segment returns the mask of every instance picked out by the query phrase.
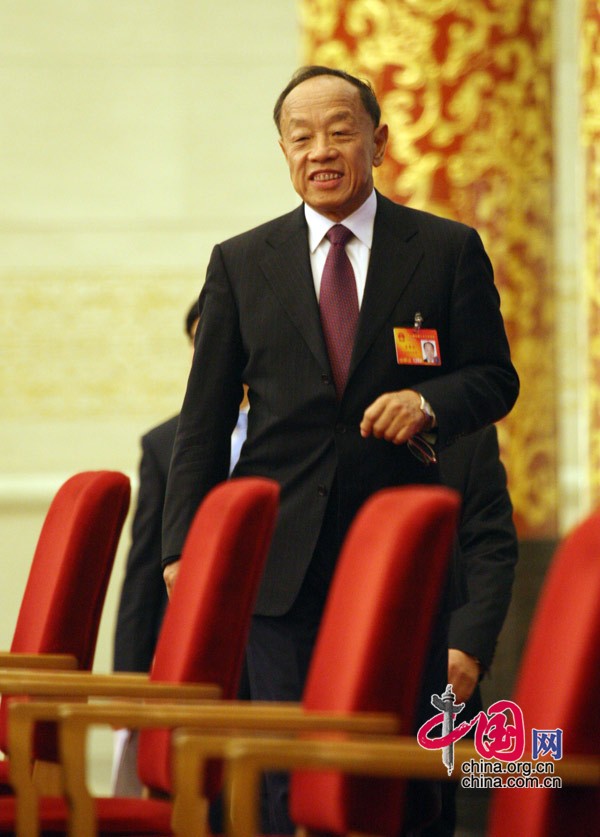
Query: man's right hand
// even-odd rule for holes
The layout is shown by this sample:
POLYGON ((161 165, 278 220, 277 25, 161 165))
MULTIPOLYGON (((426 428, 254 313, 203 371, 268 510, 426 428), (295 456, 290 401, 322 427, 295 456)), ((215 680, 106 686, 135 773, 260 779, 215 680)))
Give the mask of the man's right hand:
POLYGON ((481 665, 474 657, 458 649, 449 649, 448 658, 448 683, 451 683, 455 694, 455 698, 457 703, 469 700, 479 680, 481 672, 481 665))
POLYGON ((180 561, 178 560, 167 565, 163 572, 163 578, 165 582, 168 596, 170 598, 172 594, 176 580, 179 571, 180 561))

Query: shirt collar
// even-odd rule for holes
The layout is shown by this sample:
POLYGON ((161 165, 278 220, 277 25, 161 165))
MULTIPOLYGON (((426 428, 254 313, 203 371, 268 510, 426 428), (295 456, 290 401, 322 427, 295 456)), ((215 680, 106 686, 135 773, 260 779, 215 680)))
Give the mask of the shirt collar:
MULTIPOLYGON (((370 250, 372 245, 374 222, 377 206, 377 200, 374 188, 370 195, 362 205, 353 213, 341 222, 370 250)), ((304 207, 308 228, 308 238, 310 251, 314 253, 328 231, 336 223, 317 212, 305 202, 304 207)))

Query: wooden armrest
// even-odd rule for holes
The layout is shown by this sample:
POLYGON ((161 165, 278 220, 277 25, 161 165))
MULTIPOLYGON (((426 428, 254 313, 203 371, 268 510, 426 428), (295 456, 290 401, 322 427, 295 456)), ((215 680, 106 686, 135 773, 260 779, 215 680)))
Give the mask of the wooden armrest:
MULTIPOLYGON (((334 767, 352 773, 366 772, 370 775, 441 779, 452 781, 460 780, 460 766, 463 762, 482 759, 471 741, 461 741, 454 745, 455 764, 459 767, 457 775, 449 776, 440 756, 440 750, 424 750, 413 736, 395 736, 380 738, 353 737, 331 740, 325 738, 299 739, 285 742, 276 738, 257 737, 247 738, 229 736, 224 755, 229 759, 259 764, 261 769, 278 769, 334 767)), ((564 784, 576 786, 600 786, 600 755, 570 754, 554 764, 564 784)), ((196 730, 181 730, 177 737, 177 746, 204 754, 206 747, 196 730)), ((495 757, 485 761, 505 763, 495 757)))
MULTIPOLYGON (((368 740, 300 740, 286 741, 255 738, 249 739, 232 739, 226 744, 224 755, 228 762, 228 781, 226 787, 231 817, 229 837, 254 837, 258 832, 258 792, 261 773, 266 770, 317 769, 336 769, 360 775, 442 779, 448 779, 446 768, 442 764, 439 751, 423 750, 412 736, 378 741, 368 740)), ((564 783, 595 786, 600 785, 600 756, 581 756, 564 757, 559 763, 559 774, 564 783)), ((182 765, 188 772, 188 777, 195 776, 195 754, 201 761, 213 755, 197 735, 178 736, 176 761, 182 761, 177 770, 178 781, 189 785, 182 771, 182 765)), ((457 764, 472 758, 480 758, 471 743, 458 742, 455 746, 455 759, 457 764)), ((182 819, 188 816, 189 811, 181 811, 182 819)), ((185 833, 175 830, 176 835, 185 833)))
POLYGON ((0 669, 28 668, 26 669, 77 670, 77 659, 74 655, 66 654, 33 654, 6 652, 0 652, 0 669))
POLYGON ((340 732, 377 735, 396 732, 400 723, 397 716, 379 713, 309 712, 299 705, 287 703, 275 704, 271 702, 258 703, 220 701, 193 707, 166 704, 156 705, 109 704, 85 705, 78 704, 64 705, 59 708, 61 753, 66 791, 70 801, 73 833, 84 835, 95 833, 95 809, 86 784, 86 732, 90 725, 107 725, 115 728, 126 727, 134 729, 191 726, 197 731, 201 729, 211 740, 225 729, 228 733, 223 739, 241 731, 274 731, 287 734, 315 731, 340 732))
POLYGON ((186 706, 179 703, 170 704, 166 702, 159 705, 130 703, 120 701, 116 703, 85 705, 77 703, 63 706, 60 718, 83 727, 100 724, 118 728, 175 727, 186 725, 209 730, 250 730, 294 732, 321 730, 363 734, 384 735, 397 733, 400 721, 396 715, 381 713, 351 713, 327 711, 315 712, 304 709, 300 704, 267 702, 227 701, 208 702, 201 705, 186 706))
POLYGON ((130 674, 98 674, 91 672, 49 672, 16 669, 0 671, 0 692, 6 695, 40 695, 44 697, 58 696, 63 699, 78 697, 117 697, 137 699, 156 699, 178 701, 212 700, 220 698, 221 692, 220 688, 214 684, 178 684, 150 681, 146 675, 130 674))

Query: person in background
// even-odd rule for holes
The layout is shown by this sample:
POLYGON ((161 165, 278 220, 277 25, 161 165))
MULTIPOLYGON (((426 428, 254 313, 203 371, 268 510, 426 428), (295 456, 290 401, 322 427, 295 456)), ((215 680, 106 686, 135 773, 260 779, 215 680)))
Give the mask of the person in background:
MULTIPOLYGON (((390 486, 440 482, 437 452, 459 437, 495 422, 508 413, 518 396, 519 380, 511 360, 491 265, 477 231, 462 224, 394 203, 374 189, 373 168, 382 165, 389 133, 370 85, 338 69, 315 66, 299 70, 280 95, 273 111, 281 146, 301 207, 214 247, 202 293, 204 307, 170 467, 163 523, 163 565, 167 588, 176 583, 179 558, 194 511, 208 491, 227 476, 230 433, 235 424, 243 383, 248 384, 250 405, 248 437, 233 475, 273 477, 281 486, 280 510, 250 630, 247 659, 252 700, 299 700, 340 547, 357 509, 376 491, 390 486), (435 339, 442 363, 425 364, 419 350, 419 339, 435 339)), ((444 621, 452 603, 444 601, 423 678, 417 724, 430 717, 430 695, 446 688, 448 648, 444 621)), ((294 829, 287 812, 287 784, 276 777, 269 785, 270 833, 291 833, 294 829)), ((421 823, 422 799, 411 798, 415 827, 421 823)), ((427 817, 436 816, 435 800, 426 803, 427 817)))
MULTIPOLYGON (((492 425, 460 439, 440 452, 440 469, 442 482, 460 493, 462 502, 458 533, 452 559, 451 580, 455 587, 452 597, 455 605, 449 616, 447 683, 451 684, 458 703, 467 702, 459 720, 468 720, 483 708, 478 684, 491 667, 498 638, 509 607, 518 556, 518 541, 513 519, 513 509, 507 486, 506 472, 500 458, 496 426, 492 425)), ((456 825, 456 782, 444 782, 441 789, 442 803, 441 816, 431 825, 423 830, 423 837, 453 837, 456 825)))
MULTIPOLYGON (((149 672, 157 640, 168 599, 161 568, 161 541, 163 508, 169 467, 179 416, 176 415, 148 431, 141 439, 142 454, 139 469, 139 489, 132 527, 131 545, 128 554, 117 613, 114 640, 113 667, 115 671, 134 672, 149 672)), ((137 751, 137 736, 125 730, 118 732, 113 779, 114 793, 123 796, 140 796, 142 788, 137 777, 136 763, 137 751)), ((245 392, 231 439, 230 471, 236 463, 246 434, 248 402, 245 392)), ((197 301, 192 304, 185 317, 185 332, 193 349, 195 334, 199 319, 199 306, 197 301)))

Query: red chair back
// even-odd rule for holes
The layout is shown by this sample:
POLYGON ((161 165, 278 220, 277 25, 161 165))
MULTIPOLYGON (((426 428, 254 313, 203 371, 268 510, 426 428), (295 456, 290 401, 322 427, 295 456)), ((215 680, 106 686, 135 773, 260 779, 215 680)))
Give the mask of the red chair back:
MULTIPOLYGON (((347 536, 337 566, 309 672, 303 703, 307 710, 374 711, 398 713, 404 733, 410 733, 417 704, 420 681, 454 537, 460 502, 457 493, 442 487, 413 486, 383 490, 371 498, 359 512, 347 536)), ((344 834, 350 831, 384 834, 399 833, 403 810, 403 782, 394 780, 355 779, 336 773, 297 772, 293 775, 290 795, 292 820, 311 830, 344 834)))
MULTIPOLYGON (((526 734, 531 730, 562 730, 563 754, 600 754, 600 713, 597 708, 600 691, 600 510, 597 510, 571 532, 559 546, 547 574, 534 615, 517 679, 514 700, 523 712, 526 734)), ((600 834, 600 788, 564 788, 560 789, 503 789, 493 793, 488 832, 491 837, 503 837, 507 834, 526 834, 530 837, 549 837, 568 834, 600 834)), ((532 741, 526 739, 525 759, 531 759, 532 741)), ((555 774, 560 777, 560 761, 555 761, 555 774)))
MULTIPOLYGON (((79 669, 90 670, 93 662, 102 609, 118 543, 130 501, 130 481, 123 473, 108 471, 95 471, 76 474, 65 482, 55 496, 46 515, 36 548, 23 596, 10 650, 14 652, 39 654, 48 653, 72 654, 76 657, 79 669)), ((55 735, 52 726, 44 726, 45 734, 36 737, 36 758, 56 759, 55 735)), ((7 699, 0 708, 0 748, 6 752, 7 699)))
MULTIPOLYGON (((273 481, 261 478, 239 478, 220 484, 207 495, 197 512, 185 542, 177 581, 161 627, 150 679, 177 683, 204 682, 220 684, 225 700, 237 697, 251 616, 278 510, 279 486, 273 481)), ((143 730, 140 735, 138 769, 142 783, 154 789, 170 792, 170 737, 168 732, 160 730, 143 730)), ((213 772, 205 793, 212 797, 218 790, 219 777, 213 772)))

